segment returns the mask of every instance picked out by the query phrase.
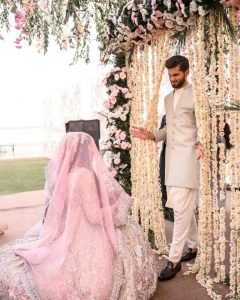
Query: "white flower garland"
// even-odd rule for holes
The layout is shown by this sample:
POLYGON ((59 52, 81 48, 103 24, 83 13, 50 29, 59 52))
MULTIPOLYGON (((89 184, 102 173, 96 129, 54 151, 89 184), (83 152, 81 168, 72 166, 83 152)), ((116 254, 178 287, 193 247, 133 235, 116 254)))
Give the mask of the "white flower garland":
MULTIPOLYGON (((156 131, 158 123, 157 112, 157 108, 159 96, 159 91, 165 62, 168 55, 171 43, 170 42, 169 35, 165 32, 161 32, 155 42, 151 46, 135 47, 132 57, 132 63, 127 67, 128 75, 128 84, 133 95, 133 99, 131 109, 130 125, 144 127, 151 131, 156 131)), ((158 179, 159 174, 158 169, 158 148, 155 142, 149 141, 144 141, 134 138, 132 141, 131 156, 132 170, 131 168, 132 180, 132 193, 135 198, 133 214, 138 221, 139 219, 146 234, 148 234, 150 229, 154 232, 155 244, 158 249, 158 253, 165 254, 168 252, 162 206, 161 201, 160 189, 158 179)))
MULTIPOLYGON (((235 299, 239 299, 240 295, 240 284, 239 286, 240 278, 240 216, 240 193, 239 189, 240 183, 240 174, 239 170, 240 164, 239 154, 240 148, 240 119, 239 112, 233 112, 230 114, 231 138, 231 143, 235 146, 231 151, 231 158, 230 158, 232 174, 232 186, 231 209, 231 221, 230 226, 231 226, 230 249, 230 296, 235 299)), ((229 55, 230 65, 229 86, 230 98, 233 101, 238 101, 239 99, 240 84, 239 81, 240 63, 239 46, 231 41, 230 46, 230 51, 229 55)), ((230 19, 234 26, 237 26, 236 10, 233 7, 230 11, 230 19)))

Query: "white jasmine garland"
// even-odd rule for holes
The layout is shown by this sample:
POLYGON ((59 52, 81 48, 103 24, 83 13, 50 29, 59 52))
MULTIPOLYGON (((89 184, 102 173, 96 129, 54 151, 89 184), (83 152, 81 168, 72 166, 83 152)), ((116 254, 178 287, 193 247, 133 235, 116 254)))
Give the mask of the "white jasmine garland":
MULTIPOLYGON (((169 52, 170 44, 170 40, 167 33, 163 32, 152 46, 145 45, 143 50, 136 46, 133 52, 131 65, 127 65, 128 82, 133 98, 131 108, 131 115, 130 122, 131 126, 142 126, 153 132, 157 127, 157 110, 159 89, 164 68, 165 61, 169 52), (151 60, 148 58, 151 52, 151 60), (150 82, 155 84, 150 86, 150 82), (146 85, 145 89, 141 88, 146 85)), ((147 236, 149 229, 153 230, 155 234, 155 243, 158 249, 158 253, 167 253, 168 249, 165 234, 163 217, 160 198, 161 198, 158 180, 158 152, 157 145, 151 141, 142 141, 138 139, 132 139, 131 156, 132 167, 131 171, 132 177, 132 193, 135 197, 133 211, 133 215, 137 220, 140 213, 141 225, 147 236)), ((128 58, 125 59, 128 63, 128 58)))

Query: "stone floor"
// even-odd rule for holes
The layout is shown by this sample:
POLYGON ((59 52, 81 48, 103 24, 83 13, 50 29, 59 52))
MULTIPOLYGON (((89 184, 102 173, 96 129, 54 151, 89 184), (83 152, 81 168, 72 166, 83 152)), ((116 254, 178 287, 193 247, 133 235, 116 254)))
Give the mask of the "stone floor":
MULTIPOLYGON (((44 191, 34 191, 32 192, 26 192, 12 195, 0 196, 0 221, 8 223, 9 228, 4 235, 0 236, 0 246, 22 236, 32 225, 39 221, 43 213, 44 191)), ((209 300, 210 298, 207 294, 206 290, 197 283, 194 276, 183 276, 183 272, 181 270, 173 280, 164 282, 159 282, 156 293, 151 300, 194 300, 209 300)), ((173 223, 166 220, 166 229, 168 241, 171 241, 173 223)), ((222 294, 224 299, 227 292, 227 287, 223 285, 218 287, 218 291, 222 294)), ((164 262, 160 260, 159 264, 159 268, 161 268, 164 262)), ((186 269, 186 265, 183 263, 182 270, 186 269)))

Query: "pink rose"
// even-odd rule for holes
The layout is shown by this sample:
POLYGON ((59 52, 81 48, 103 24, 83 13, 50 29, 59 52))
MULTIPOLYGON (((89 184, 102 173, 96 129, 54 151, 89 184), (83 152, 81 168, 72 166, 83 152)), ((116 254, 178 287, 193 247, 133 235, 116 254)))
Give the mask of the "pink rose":
POLYGON ((38 8, 38 3, 34 2, 33 2, 31 6, 32 6, 33 10, 34 9, 38 8))
POLYGON ((115 97, 118 96, 119 92, 119 90, 118 89, 114 89, 116 90, 112 91, 111 97, 115 97))
POLYGON ((127 3, 127 8, 128 10, 132 9, 134 4, 134 0, 132 0, 127 3))
POLYGON ((128 93, 129 89, 128 91, 128 88, 123 88, 122 91, 124 94, 128 93))
POLYGON ((131 32, 133 33, 128 34, 128 37, 131 39, 135 38, 136 36, 137 38, 137 33, 135 32, 131 32))
POLYGON ((19 24, 15 25, 15 29, 18 30, 22 29, 22 24, 21 23, 17 23, 19 24))
POLYGON ((156 0, 152 0, 151 2, 152 6, 155 6, 156 4, 156 0))
POLYGON ((23 19, 25 16, 25 12, 20 10, 16 10, 15 15, 15 19, 23 19))
POLYGON ((105 62, 109 59, 109 55, 107 53, 104 57, 104 62, 105 62))
POLYGON ((110 102, 114 105, 117 101, 118 100, 114 97, 112 98, 111 98, 110 102))
POLYGON ((115 74, 114 77, 115 81, 118 81, 120 77, 119 74, 115 74))
POLYGON ((121 148, 125 150, 126 149, 128 148, 128 143, 123 141, 121 144, 121 148))
POLYGON ((163 15, 163 13, 157 10, 155 12, 156 17, 162 17, 163 15))
POLYGON ((120 131, 120 129, 116 131, 115 138, 118 139, 120 138, 121 129, 120 131))
POLYGON ((123 130, 120 134, 120 138, 121 140, 125 140, 126 136, 126 134, 123 130))
POLYGON ((123 72, 120 73, 120 77, 123 81, 126 77, 126 74, 123 72))
POLYGON ((108 107, 109 109, 111 105, 109 101, 107 99, 105 102, 104 100, 103 106, 108 109, 108 107))
POLYGON ((121 114, 120 117, 120 118, 122 121, 126 121, 126 115, 125 114, 121 114))
POLYGON ((125 98, 129 99, 132 98, 132 95, 129 91, 126 95, 125 93, 125 98))

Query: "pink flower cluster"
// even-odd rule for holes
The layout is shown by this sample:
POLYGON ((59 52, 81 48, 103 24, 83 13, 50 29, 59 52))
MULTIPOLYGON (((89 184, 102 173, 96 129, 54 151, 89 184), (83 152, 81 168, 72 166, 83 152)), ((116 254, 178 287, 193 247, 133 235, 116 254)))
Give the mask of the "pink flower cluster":
MULTIPOLYGON (((17 9, 15 13, 15 23, 16 21, 15 29, 18 30, 22 30, 22 28, 25 22, 27 21, 25 15, 26 17, 26 15, 25 11, 24 11, 17 9)), ((14 42, 16 44, 16 48, 20 49, 22 48, 21 41, 22 43, 21 32, 14 42)))
MULTIPOLYGON (((132 98, 132 94, 130 92, 128 88, 124 88, 116 84, 112 84, 108 89, 108 90, 110 93, 109 97, 108 99, 104 101, 103 105, 106 109, 113 108, 117 101, 117 97, 121 91, 123 93, 125 98, 127 99, 131 99, 132 98)), ((114 79, 115 81, 124 80, 126 79, 126 69, 124 68, 115 67, 112 71, 107 74, 103 82, 105 83, 103 84, 107 84, 107 80, 108 80, 110 76, 114 76, 114 79)))
POLYGON ((107 145, 107 148, 111 148, 113 146, 116 148, 120 148, 124 150, 129 149, 131 148, 131 144, 128 142, 126 140, 127 135, 126 132, 121 130, 122 129, 117 129, 117 127, 113 125, 108 128, 109 140, 106 145, 107 145))
POLYGON ((130 143, 125 141, 126 137, 127 136, 125 131, 121 131, 119 128, 115 133, 115 139, 114 143, 115 145, 119 145, 120 148, 124 150, 129 149, 131 148, 131 144, 130 143))
POLYGON ((128 34, 128 38, 130 38, 135 45, 139 45, 138 46, 148 42, 152 39, 156 37, 157 31, 156 29, 153 29, 153 25, 150 23, 147 24, 147 28, 148 29, 144 28, 141 24, 134 32, 132 32, 128 34), (137 38, 138 37, 141 39, 137 41, 133 39, 137 38), (147 33, 147 29, 151 32, 147 33))
POLYGON ((21 10, 17 9, 15 13, 15 20, 16 26, 15 24, 15 29, 21 31, 19 35, 14 42, 16 44, 16 48, 21 49, 22 47, 21 43, 22 41, 21 35, 24 34, 23 27, 27 20, 26 15, 33 10, 38 8, 38 4, 36 2, 32 2, 26 6, 25 4, 24 9, 26 10, 21 10))
POLYGON ((111 93, 109 97, 106 101, 104 101, 103 105, 106 109, 113 108, 117 101, 117 98, 116 98, 120 92, 121 91, 126 99, 130 99, 132 98, 132 94, 130 92, 128 88, 123 88, 119 86, 116 84, 113 85, 108 88, 108 89, 111 93))
POLYGON ((114 75, 115 82, 116 81, 117 81, 121 79, 122 80, 126 79, 126 68, 124 67, 122 68, 116 67, 110 71, 106 76, 104 80, 105 85, 107 83, 107 79, 112 75, 114 75))

